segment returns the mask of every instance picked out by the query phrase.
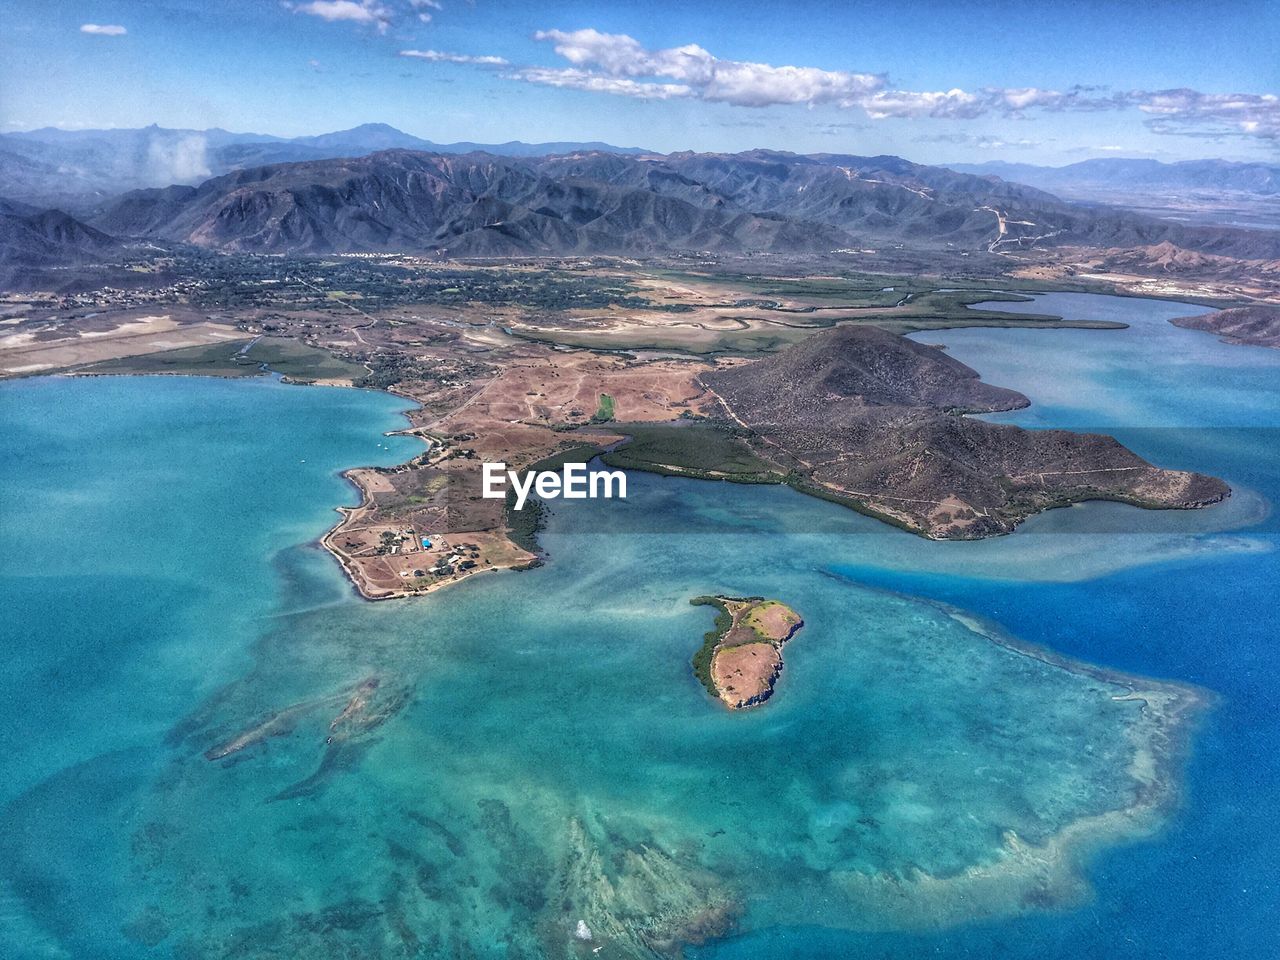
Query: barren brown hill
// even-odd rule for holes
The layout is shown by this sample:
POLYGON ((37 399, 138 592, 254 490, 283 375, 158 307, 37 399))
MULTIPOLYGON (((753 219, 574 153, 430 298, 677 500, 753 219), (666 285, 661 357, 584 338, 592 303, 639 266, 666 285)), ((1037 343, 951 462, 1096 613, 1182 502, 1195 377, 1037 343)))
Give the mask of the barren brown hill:
POLYGON ((1254 304, 1246 306, 1222 310, 1202 315, 1174 318, 1170 322, 1181 327, 1216 333, 1226 342, 1280 348, 1280 306, 1265 304, 1254 304))
POLYGON ((975 371, 935 349, 874 328, 845 326, 820 334, 777 356, 703 375, 702 381, 720 397, 731 417, 753 433, 762 450, 788 461, 800 478, 797 482, 932 538, 969 539, 1009 532, 1025 518, 1046 509, 1088 499, 1119 500, 1150 508, 1192 508, 1222 500, 1230 491, 1222 481, 1195 473, 1159 469, 1109 437, 1058 430, 1033 431, 971 419, 960 414, 1014 409, 1028 404, 1021 394, 982 383, 975 371))

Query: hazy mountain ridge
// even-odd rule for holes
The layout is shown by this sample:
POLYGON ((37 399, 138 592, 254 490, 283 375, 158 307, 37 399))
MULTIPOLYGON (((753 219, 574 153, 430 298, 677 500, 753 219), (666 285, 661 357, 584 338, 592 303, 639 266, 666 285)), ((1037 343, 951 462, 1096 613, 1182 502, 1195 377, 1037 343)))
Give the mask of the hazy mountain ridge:
MULTIPOLYGON (((263 253, 405 252, 446 256, 511 256, 603 253, 641 255, 694 251, 722 253, 822 253, 871 247, 982 253, 1065 245, 1112 251, 1159 250, 1166 270, 1191 271, 1234 269, 1233 258, 1264 262, 1280 259, 1280 233, 1222 227, 1192 227, 1122 210, 1070 202, 1035 187, 887 156, 801 155, 764 149, 731 154, 681 152, 667 155, 594 149, 594 144, 548 144, 562 152, 524 156, 418 150, 425 142, 386 125, 370 124, 349 131, 292 139, 214 130, 37 131, 0 137, 0 169, 8 195, 20 201, 51 176, 81 199, 66 211, 45 202, 8 210, 3 262, 27 266, 58 265, 107 256, 123 239, 191 244, 214 250, 263 253), (105 141, 110 144, 100 178, 125 178, 143 168, 187 173, 196 182, 89 197, 86 168, 93 168, 105 141), (233 168, 218 176, 202 176, 211 156, 233 168), (259 159, 299 156, 305 159, 260 163, 259 159), (53 206, 42 222, 31 217, 53 206)), ((510 149, 537 151, 539 145, 505 144, 510 149)))
POLYGON ((1240 191, 1265 196, 1280 195, 1280 165, 1210 159, 1166 163, 1150 159, 1098 158, 1059 167, 997 161, 974 164, 946 164, 954 171, 979 175, 992 175, 1051 191, 1084 190, 1101 186, 1112 189, 1240 191))
POLYGON ((951 169, 972 174, 999 177, 1045 189, 1070 200, 1119 207, 1175 222, 1246 227, 1271 230, 1280 228, 1280 165, 1256 162, 1236 162, 1212 159, 1164 163, 1146 159, 1100 158, 1057 168, 997 161, 980 164, 952 164, 951 169))
POLYGON ((175 188, 129 193, 104 209, 92 221, 111 234, 186 242, 226 250, 309 253, 396 250, 494 256, 581 251, 613 252, 679 249, 827 249, 843 240, 837 231, 729 208, 722 202, 696 203, 637 185, 547 176, 535 163, 483 154, 447 155, 392 151, 368 157, 260 167, 209 180, 198 188, 175 188))
POLYGON ((209 178, 260 165, 366 155, 387 149, 408 149, 448 154, 484 151, 497 155, 536 156, 585 150, 606 150, 622 154, 647 153, 639 147, 618 147, 598 142, 554 142, 537 144, 514 141, 499 144, 439 143, 413 136, 385 124, 373 123, 320 135, 289 138, 263 134, 231 132, 217 128, 203 130, 150 127, 135 129, 83 130, 73 131, 50 128, 0 135, 0 179, 4 194, 42 207, 58 206, 79 214, 109 196, 136 189, 155 188, 178 184, 195 186, 209 178))
POLYGON ((73 259, 77 256, 95 256, 114 251, 120 245, 116 239, 77 220, 64 212, 54 209, 41 210, 29 205, 0 198, 0 263, 43 263, 54 257, 73 259))

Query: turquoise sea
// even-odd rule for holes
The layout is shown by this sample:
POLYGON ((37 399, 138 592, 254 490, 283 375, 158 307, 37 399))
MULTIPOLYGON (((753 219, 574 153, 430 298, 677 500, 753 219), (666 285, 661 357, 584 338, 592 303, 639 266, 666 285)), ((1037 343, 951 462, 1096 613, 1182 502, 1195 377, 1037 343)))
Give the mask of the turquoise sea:
POLYGON ((685 952, 700 957, 1253 957, 1279 953, 1280 633, 1273 616, 1280 557, 1273 503, 1280 499, 1280 352, 1230 345, 1164 322, 1196 308, 1154 301, 1059 294, 1037 297, 1046 312, 1129 322, 1129 330, 962 330, 920 334, 1034 403, 1002 418, 1027 425, 1106 429, 1158 464, 1217 473, 1237 490, 1226 505, 1185 514, 1094 503, 1037 517, 1013 536, 971 544, 927 542, 783 488, 723 485, 632 474, 628 500, 557 502, 543 538, 550 562, 535 571, 486 575, 413 602, 361 602, 316 540, 355 493, 338 474, 348 465, 401 462, 419 449, 413 440, 382 435, 402 424, 402 402, 380 394, 246 381, 163 378, 35 379, 0 384, 0 645, 0 956, 22 958, 626 957, 735 928, 685 952), (712 614, 687 599, 717 592, 777 596, 805 616, 774 698, 763 710, 729 714, 707 698, 687 667, 712 614), (1185 722, 1162 721, 1161 704, 1188 704, 1185 722))

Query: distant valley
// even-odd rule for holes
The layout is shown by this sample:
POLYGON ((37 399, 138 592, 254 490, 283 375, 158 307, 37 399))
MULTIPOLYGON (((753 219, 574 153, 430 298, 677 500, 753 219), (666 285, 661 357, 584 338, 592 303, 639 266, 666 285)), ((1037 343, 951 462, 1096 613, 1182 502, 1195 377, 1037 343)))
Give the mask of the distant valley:
POLYGON ((1124 207, 1157 217, 1182 222, 1244 226, 1269 229, 1280 227, 1280 165, 1236 162, 1212 159, 1165 163, 1148 159, 1117 158, 1088 160, 1060 167, 994 161, 978 164, 948 164, 950 169, 982 176, 995 176, 1041 188, 1067 199, 1124 207))

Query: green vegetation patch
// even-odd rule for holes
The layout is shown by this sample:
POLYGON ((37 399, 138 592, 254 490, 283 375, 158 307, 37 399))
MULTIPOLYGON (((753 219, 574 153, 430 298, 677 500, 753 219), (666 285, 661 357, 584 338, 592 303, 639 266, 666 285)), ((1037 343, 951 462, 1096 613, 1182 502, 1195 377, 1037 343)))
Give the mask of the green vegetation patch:
POLYGON ((103 361, 84 367, 85 372, 105 374, 176 374, 233 377, 255 376, 261 372, 256 364, 240 363, 236 356, 249 340, 246 339, 180 348, 154 353, 103 361))
POLYGON ((85 372, 103 374, 171 374, 224 377, 246 377, 260 375, 263 367, 298 381, 312 381, 324 379, 358 379, 367 372, 362 366, 338 359, 324 351, 290 339, 263 337, 255 342, 245 339, 189 347, 105 361, 84 368, 85 372))
POLYGON ((246 354, 247 362, 265 364, 271 370, 295 380, 349 379, 357 380, 367 372, 364 366, 339 359, 324 351, 293 340, 263 337, 246 354))
POLYGON ((593 422, 605 422, 613 420, 615 415, 615 402, 612 396, 601 392, 598 408, 591 418, 593 422))
POLYGON ((800 342, 816 331, 844 324, 874 325, 896 333, 969 327, 1047 327, 1118 328, 1126 325, 1104 321, 1067 321, 1053 316, 974 309, 969 305, 986 301, 1023 302, 1029 298, 986 290, 958 293, 928 292, 912 296, 904 303, 857 302, 855 298, 831 308, 804 310, 771 309, 767 317, 738 318, 743 327, 708 334, 705 338, 690 338, 660 328, 636 325, 625 330, 542 330, 526 326, 503 328, 507 334, 522 339, 581 349, 615 351, 657 350, 700 356, 758 356, 778 352, 800 342))
POLYGON ((696 677, 713 697, 719 695, 711 674, 711 664, 720 639, 732 628, 732 616, 719 598, 711 596, 701 596, 691 599, 690 603, 696 606, 707 605, 717 607, 717 612, 713 629, 705 633, 702 645, 692 658, 692 666, 696 677))
MULTIPOLYGON (((529 498, 521 510, 515 510, 516 495, 514 490, 508 489, 505 505, 505 514, 509 539, 523 549, 532 553, 538 552, 537 534, 541 529, 545 520, 545 506, 534 497, 529 498)), ((587 463, 599 453, 601 448, 592 444, 577 444, 533 464, 520 473, 544 471, 560 471, 566 463, 587 463)))
POLYGON ((701 479, 717 479, 748 483, 781 483, 785 478, 773 465, 756 454, 743 437, 726 427, 711 423, 691 422, 676 424, 652 424, 644 423, 619 425, 618 430, 631 438, 628 442, 601 457, 610 467, 701 479))

